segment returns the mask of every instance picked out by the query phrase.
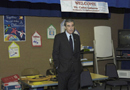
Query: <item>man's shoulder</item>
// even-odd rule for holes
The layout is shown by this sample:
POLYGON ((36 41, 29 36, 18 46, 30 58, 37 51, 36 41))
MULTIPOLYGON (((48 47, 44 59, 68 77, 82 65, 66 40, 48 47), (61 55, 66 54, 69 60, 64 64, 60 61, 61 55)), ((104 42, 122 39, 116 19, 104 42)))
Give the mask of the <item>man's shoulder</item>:
POLYGON ((61 33, 59 33, 55 36, 58 37, 62 36, 66 33, 63 32, 61 33))

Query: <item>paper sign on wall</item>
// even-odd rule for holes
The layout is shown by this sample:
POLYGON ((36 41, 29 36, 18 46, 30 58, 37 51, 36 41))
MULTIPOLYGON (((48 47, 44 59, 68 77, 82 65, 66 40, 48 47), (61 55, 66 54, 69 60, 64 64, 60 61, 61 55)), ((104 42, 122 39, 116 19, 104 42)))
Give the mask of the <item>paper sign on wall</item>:
POLYGON ((20 50, 18 45, 13 41, 9 46, 8 48, 9 54, 9 58, 15 58, 20 57, 20 50))
POLYGON ((41 39, 41 38, 40 34, 36 31, 32 36, 32 46, 35 47, 41 47, 42 45, 42 43, 40 42, 42 42, 41 39))
POLYGON ((61 11, 64 12, 83 12, 87 13, 85 12, 98 13, 109 13, 108 7, 108 3, 107 2, 103 2, 99 1, 101 2, 94 1, 90 1, 84 0, 85 1, 77 0, 60 0, 61 6, 61 11))
POLYGON ((65 29, 64 25, 65 19, 61 22, 60 26, 61 28, 61 33, 65 31, 65 29))
POLYGON ((54 26, 52 25, 50 25, 47 29, 47 38, 50 39, 54 39, 54 38, 56 34, 56 30, 54 26))

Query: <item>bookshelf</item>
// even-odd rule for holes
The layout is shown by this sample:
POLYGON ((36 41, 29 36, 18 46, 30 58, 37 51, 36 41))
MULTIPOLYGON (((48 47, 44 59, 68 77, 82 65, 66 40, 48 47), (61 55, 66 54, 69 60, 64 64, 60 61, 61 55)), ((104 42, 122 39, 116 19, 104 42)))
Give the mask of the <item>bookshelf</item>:
POLYGON ((119 68, 119 61, 125 61, 129 60, 130 62, 130 54, 126 52, 129 51, 130 51, 130 48, 116 48, 116 53, 115 53, 117 65, 118 70, 119 68))
POLYGON ((93 73, 94 71, 94 67, 95 69, 94 64, 94 51, 89 51, 81 50, 80 53, 81 62, 83 67, 93 67, 93 73), (84 54, 93 54, 93 59, 89 60, 88 61, 85 57, 84 59, 84 54))

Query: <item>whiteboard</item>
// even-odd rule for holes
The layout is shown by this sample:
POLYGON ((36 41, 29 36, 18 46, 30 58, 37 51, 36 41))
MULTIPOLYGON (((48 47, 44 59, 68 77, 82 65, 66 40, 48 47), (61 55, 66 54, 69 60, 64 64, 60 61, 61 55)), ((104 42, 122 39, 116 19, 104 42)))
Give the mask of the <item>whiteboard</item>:
POLYGON ((112 56, 112 44, 111 40, 112 42, 111 35, 111 28, 107 26, 95 26, 94 29, 94 38, 96 42, 95 43, 95 49, 96 53, 95 51, 97 57, 107 57, 112 56))

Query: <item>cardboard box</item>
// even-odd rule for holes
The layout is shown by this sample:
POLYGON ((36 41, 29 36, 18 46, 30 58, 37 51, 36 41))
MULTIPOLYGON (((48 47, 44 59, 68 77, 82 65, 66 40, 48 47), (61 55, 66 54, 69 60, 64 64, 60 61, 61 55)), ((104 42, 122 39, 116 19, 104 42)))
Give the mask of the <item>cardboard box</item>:
POLYGON ((1 90, 22 90, 21 87, 21 85, 17 82, 10 82, 8 83, 2 83, 1 90))

